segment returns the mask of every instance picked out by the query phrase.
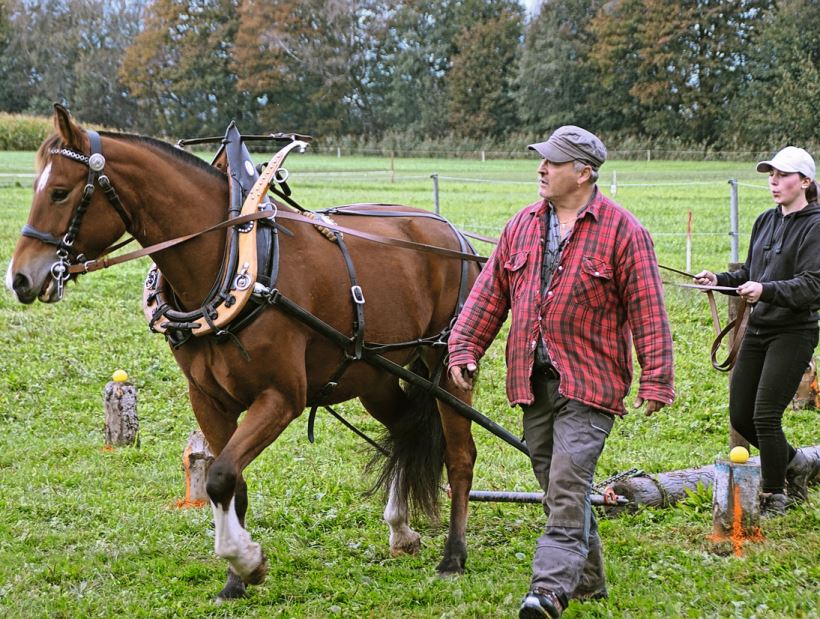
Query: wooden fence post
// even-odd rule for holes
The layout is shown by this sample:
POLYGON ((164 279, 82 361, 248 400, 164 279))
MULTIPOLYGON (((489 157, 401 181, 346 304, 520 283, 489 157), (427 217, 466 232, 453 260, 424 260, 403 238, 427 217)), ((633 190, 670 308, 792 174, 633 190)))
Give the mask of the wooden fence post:
POLYGON ((116 446, 139 444, 139 423, 137 413, 137 394, 135 386, 127 380, 128 376, 123 370, 117 370, 113 376, 113 380, 107 383, 104 390, 105 428, 104 426, 105 447, 110 448, 116 446))

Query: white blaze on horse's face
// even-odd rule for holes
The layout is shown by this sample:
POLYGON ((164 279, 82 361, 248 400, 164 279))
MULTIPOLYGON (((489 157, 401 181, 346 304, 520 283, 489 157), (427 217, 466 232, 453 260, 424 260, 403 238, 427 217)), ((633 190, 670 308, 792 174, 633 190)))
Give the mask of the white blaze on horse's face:
POLYGON ((5 279, 5 284, 8 290, 14 295, 15 299, 19 301, 17 297, 16 293, 13 288, 13 260, 10 260, 5 279))
POLYGON ((36 188, 36 193, 41 193, 45 188, 49 179, 52 165, 50 161, 46 166, 43 171, 40 175, 37 181, 36 188))

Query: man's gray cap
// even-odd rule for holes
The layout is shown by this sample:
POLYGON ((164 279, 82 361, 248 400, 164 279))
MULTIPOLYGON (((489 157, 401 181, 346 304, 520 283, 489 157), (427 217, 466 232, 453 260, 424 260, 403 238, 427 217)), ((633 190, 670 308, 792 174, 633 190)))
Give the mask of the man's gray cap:
POLYGON ((597 170, 605 161, 607 157, 607 150, 601 140, 594 134, 580 127, 572 125, 566 125, 555 130, 547 141, 529 145, 528 148, 537 152, 545 159, 554 163, 563 163, 571 161, 580 161, 591 166, 597 170))

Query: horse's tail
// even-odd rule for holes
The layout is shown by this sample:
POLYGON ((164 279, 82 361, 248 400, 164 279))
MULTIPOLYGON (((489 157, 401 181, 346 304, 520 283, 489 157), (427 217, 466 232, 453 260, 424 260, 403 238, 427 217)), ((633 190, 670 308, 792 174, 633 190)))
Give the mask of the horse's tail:
MULTIPOLYGON (((444 463, 444 435, 435 397, 421 387, 408 384, 403 388, 410 403, 408 411, 380 441, 387 454, 377 453, 370 461, 368 469, 382 466, 374 486, 366 494, 371 495, 382 491, 386 496, 393 480, 397 480, 399 494, 408 497, 409 508, 417 512, 421 512, 436 520, 439 514, 439 495, 444 463)), ((421 359, 417 359, 410 368, 415 374, 429 379, 430 375, 427 367, 421 359)))

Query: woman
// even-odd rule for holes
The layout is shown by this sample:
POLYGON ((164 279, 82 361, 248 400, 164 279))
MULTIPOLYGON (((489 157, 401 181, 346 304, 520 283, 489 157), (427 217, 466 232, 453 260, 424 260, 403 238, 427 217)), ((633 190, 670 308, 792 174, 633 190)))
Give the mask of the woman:
POLYGON ((777 206, 762 213, 753 226, 747 260, 740 270, 716 274, 706 270, 696 274, 694 281, 699 284, 736 287, 736 293, 752 305, 748 328, 738 355, 730 385, 730 417, 733 428, 760 451, 763 499, 762 506, 764 515, 782 514, 789 505, 806 499, 808 478, 813 472, 814 463, 788 443, 782 430, 782 416, 794 393, 818 343, 818 309, 820 305, 820 207, 817 202, 818 191, 815 162, 806 150, 790 146, 778 152, 772 160, 757 163, 757 172, 769 173, 769 188, 777 206))

